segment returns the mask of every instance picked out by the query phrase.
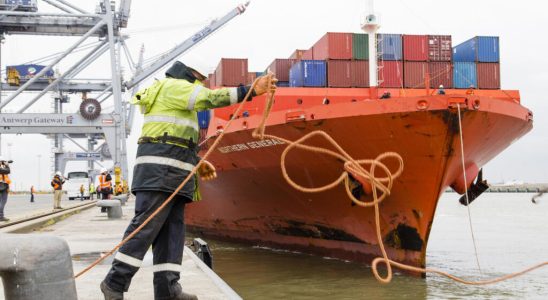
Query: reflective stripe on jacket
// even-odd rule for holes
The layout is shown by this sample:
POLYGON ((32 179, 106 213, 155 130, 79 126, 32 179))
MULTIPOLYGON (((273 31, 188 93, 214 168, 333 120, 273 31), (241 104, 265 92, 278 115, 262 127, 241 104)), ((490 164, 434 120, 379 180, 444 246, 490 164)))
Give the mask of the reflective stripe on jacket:
MULTIPOLYGON (((199 129, 197 117, 197 111, 227 106, 238 102, 241 92, 236 88, 224 88, 213 90, 203 87, 200 82, 192 83, 185 80, 168 78, 157 81, 151 86, 138 92, 132 99, 132 103, 140 106, 144 116, 144 122, 141 137, 156 138, 167 136, 176 138, 162 142, 155 141, 139 144, 135 163, 132 187, 132 192, 147 191, 156 191, 173 192, 198 162, 198 157, 195 149, 187 147, 187 144, 178 143, 176 139, 192 140, 194 144, 198 142, 199 129)), ((200 199, 196 175, 177 193, 190 201, 200 199)))
POLYGON ((107 175, 100 175, 99 177, 99 181, 101 190, 104 190, 102 189, 107 188, 111 187, 111 181, 107 181, 107 175))
MULTIPOLYGON (((135 162, 131 190, 134 194, 140 191, 161 191, 171 193, 176 190, 179 185, 197 163, 198 157, 195 151, 191 149, 168 144, 156 144, 148 143, 139 145, 137 151, 137 157, 135 162)), ((187 183, 178 193, 189 201, 194 200, 196 201, 200 199, 197 187, 197 181, 195 175, 187 183)))

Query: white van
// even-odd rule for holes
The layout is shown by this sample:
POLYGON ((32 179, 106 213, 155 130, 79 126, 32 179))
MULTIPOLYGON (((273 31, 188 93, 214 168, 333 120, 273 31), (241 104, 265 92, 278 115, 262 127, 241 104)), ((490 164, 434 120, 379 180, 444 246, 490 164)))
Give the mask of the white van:
POLYGON ((84 199, 90 199, 89 188, 90 182, 90 178, 87 172, 69 172, 63 188, 67 193, 69 200, 78 199, 81 197, 80 188, 83 184, 84 188, 84 199))

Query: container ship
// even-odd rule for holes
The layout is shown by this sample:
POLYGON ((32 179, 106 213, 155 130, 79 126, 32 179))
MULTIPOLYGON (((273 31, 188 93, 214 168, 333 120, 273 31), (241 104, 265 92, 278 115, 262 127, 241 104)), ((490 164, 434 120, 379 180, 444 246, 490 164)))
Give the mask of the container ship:
MULTIPOLYGON (((272 111, 267 121, 266 132, 293 141, 312 131, 322 130, 328 133, 355 159, 371 159, 387 151, 400 153, 405 165, 403 173, 394 183, 390 196, 380 204, 381 232, 390 259, 424 268, 428 238, 440 196, 449 186, 462 195, 469 188, 471 201, 482 191, 481 168, 511 144, 532 129, 532 112, 520 104, 519 90, 500 90, 500 77, 498 37, 475 37, 452 48, 451 36, 380 34, 373 39, 370 34, 328 33, 308 50, 296 50, 289 58, 274 60, 269 68, 280 81, 272 111), (461 154, 461 134, 464 150, 461 154)), ((246 103, 241 115, 233 116, 235 106, 199 113, 202 136, 209 139, 203 143, 202 153, 211 145, 219 129, 227 134, 208 159, 217 167, 217 180, 200 183, 203 200, 188 206, 186 219, 188 228, 206 236, 366 263, 381 255, 375 232, 374 210, 353 205, 342 186, 320 193, 303 193, 292 188, 283 178, 280 166, 280 156, 286 145, 275 139, 255 140, 251 133, 259 124, 266 101, 263 96, 246 103), (227 121, 234 116, 235 121, 230 128, 225 128, 227 121)), ((304 186, 316 187, 334 181, 344 171, 341 161, 322 155, 294 149, 287 157, 286 166, 291 179, 304 186)), ((209 86, 231 86, 250 82, 261 73, 247 72, 247 59, 223 59, 208 81, 209 86)), ((310 145, 330 147, 323 140, 312 140, 310 145)), ((397 162, 388 161, 386 165, 394 171, 397 162)))

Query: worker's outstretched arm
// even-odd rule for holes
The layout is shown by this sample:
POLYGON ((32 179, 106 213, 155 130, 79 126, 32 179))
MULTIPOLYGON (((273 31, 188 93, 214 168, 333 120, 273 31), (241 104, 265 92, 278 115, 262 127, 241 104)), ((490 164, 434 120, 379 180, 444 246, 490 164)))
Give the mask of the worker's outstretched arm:
MULTIPOLYGON (((194 99, 193 109, 198 111, 227 106, 243 101, 251 86, 242 86, 235 88, 222 88, 213 90, 200 86, 196 86, 193 92, 197 98, 193 99, 192 94, 189 99, 189 109, 194 99)), ((268 80, 270 79, 271 90, 276 90, 276 84, 278 80, 274 77, 262 76, 257 84, 254 91, 253 91, 249 100, 253 97, 261 95, 268 91, 268 80)))

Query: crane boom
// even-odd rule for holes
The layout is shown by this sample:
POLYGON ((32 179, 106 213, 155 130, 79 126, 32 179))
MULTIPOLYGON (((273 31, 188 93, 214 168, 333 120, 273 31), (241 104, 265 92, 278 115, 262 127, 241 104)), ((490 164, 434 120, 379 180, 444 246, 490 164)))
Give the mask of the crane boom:
POLYGON ((124 86, 128 89, 132 88, 172 61, 197 44, 206 37, 214 32, 234 18, 244 12, 249 4, 249 0, 248 2, 232 10, 222 18, 214 20, 208 25, 202 29, 161 57, 156 61, 136 74, 132 79, 124 83, 124 86))

